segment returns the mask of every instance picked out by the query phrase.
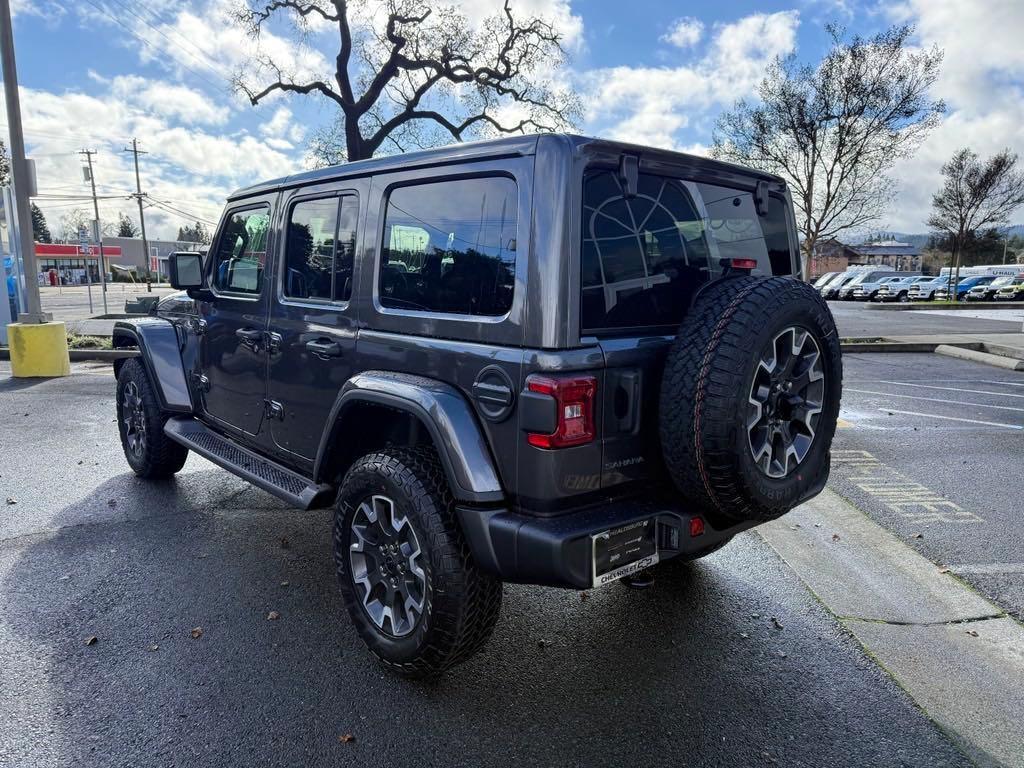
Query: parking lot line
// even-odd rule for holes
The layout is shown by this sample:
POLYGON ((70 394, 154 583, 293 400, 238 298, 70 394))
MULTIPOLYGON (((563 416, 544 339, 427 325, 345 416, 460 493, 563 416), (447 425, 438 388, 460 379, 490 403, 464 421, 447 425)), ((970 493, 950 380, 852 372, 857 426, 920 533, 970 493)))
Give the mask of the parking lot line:
POLYGON ((1024 426, 971 419, 939 415, 932 413, 928 413, 914 412, 889 408, 878 408, 877 410, 884 413, 898 413, 904 415, 910 415, 961 422, 1019 430, 1024 430, 1024 426))
POLYGON ((888 397, 911 399, 932 402, 950 404, 962 406, 968 406, 1024 412, 1024 407, 993 405, 979 403, 956 401, 947 399, 910 395, 856 389, 848 387, 844 387, 844 391, 865 394, 878 395, 888 397))
POLYGON ((907 382, 903 382, 880 380, 878 383, 899 385, 958 392, 977 394, 983 394, 1007 397, 1024 398, 1024 394, 1020 394, 982 390, 965 389, 953 387, 946 387, 934 385, 930 385, 907 382))

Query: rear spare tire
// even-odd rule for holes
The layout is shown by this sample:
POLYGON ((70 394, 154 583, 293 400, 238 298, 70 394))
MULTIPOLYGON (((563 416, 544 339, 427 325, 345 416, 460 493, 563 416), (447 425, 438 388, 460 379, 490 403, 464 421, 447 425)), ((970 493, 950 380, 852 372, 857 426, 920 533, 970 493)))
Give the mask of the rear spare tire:
POLYGON ((660 435, 665 464, 674 483, 688 501, 710 517, 724 522, 763 521, 777 517, 822 490, 829 473, 829 452, 836 425, 841 393, 842 365, 837 329, 826 303, 811 286, 790 278, 735 277, 711 284, 699 293, 667 356, 660 398, 660 435))

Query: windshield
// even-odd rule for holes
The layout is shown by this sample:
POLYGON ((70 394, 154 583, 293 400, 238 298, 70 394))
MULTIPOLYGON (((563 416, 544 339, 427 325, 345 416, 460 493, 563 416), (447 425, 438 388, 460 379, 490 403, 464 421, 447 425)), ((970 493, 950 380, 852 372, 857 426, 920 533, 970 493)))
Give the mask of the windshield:
POLYGON ((816 282, 812 286, 816 288, 819 288, 831 281, 836 277, 836 273, 826 273, 818 278, 816 282))
POLYGON ((994 287, 999 287, 1010 284, 1014 281, 1014 277, 1007 276, 1005 277, 1000 277, 992 281, 991 286, 994 287))

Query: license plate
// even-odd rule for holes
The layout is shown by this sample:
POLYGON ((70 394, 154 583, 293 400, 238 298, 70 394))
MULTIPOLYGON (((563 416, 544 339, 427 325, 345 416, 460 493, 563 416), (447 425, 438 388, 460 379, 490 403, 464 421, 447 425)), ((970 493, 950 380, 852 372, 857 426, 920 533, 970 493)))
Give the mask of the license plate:
POLYGON ((603 586, 624 577, 655 565, 659 560, 656 539, 656 520, 652 518, 592 535, 593 569, 592 587, 603 586))

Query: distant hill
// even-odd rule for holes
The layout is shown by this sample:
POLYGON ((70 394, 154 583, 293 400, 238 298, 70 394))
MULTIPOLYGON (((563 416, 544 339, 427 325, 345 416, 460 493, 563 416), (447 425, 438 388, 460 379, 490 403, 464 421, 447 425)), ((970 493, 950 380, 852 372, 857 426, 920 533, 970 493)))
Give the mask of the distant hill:
MULTIPOLYGON (((908 243, 920 249, 926 247, 931 236, 931 233, 906 233, 885 231, 887 232, 874 232, 852 245, 865 242, 872 242, 880 240, 895 240, 908 243)), ((1024 237, 1024 224, 1018 224, 998 229, 1008 237, 1017 236, 1024 237)))

